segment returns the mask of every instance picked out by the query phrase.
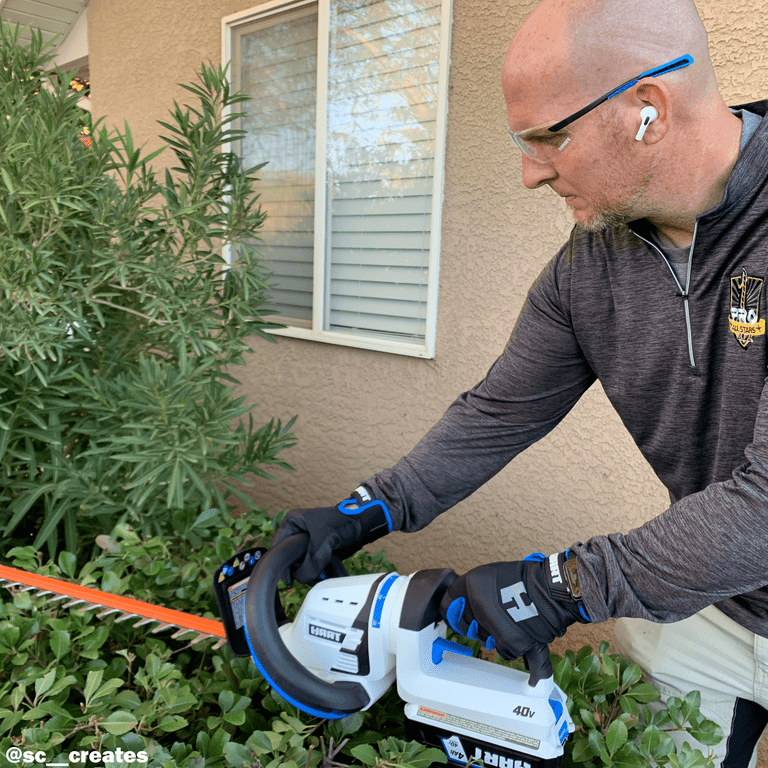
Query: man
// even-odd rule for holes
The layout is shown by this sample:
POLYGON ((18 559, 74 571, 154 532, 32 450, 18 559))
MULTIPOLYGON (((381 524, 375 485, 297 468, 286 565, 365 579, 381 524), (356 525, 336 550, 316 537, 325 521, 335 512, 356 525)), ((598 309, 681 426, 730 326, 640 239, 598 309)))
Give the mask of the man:
POLYGON ((478 488, 524 449, 554 428, 597 377, 648 462, 670 491, 672 506, 657 518, 625 535, 598 536, 561 553, 481 566, 456 579, 440 606, 449 625, 510 657, 524 655, 541 663, 542 649, 573 622, 633 617, 616 625, 615 644, 622 653, 640 662, 665 695, 700 689, 703 713, 720 724, 726 735, 716 754, 722 766, 747 766, 768 719, 768 543, 768 405, 764 282, 768 263, 768 102, 730 109, 719 94, 703 26, 690 0, 543 0, 514 36, 501 76, 511 138, 522 153, 523 182, 529 189, 548 184, 571 208, 577 224, 569 240, 532 286, 507 346, 481 383, 460 397, 407 457, 365 481, 340 507, 293 511, 276 535, 278 541, 298 529, 310 532, 309 552, 294 573, 299 580, 316 581, 334 554, 342 557, 391 530, 415 531, 478 488))

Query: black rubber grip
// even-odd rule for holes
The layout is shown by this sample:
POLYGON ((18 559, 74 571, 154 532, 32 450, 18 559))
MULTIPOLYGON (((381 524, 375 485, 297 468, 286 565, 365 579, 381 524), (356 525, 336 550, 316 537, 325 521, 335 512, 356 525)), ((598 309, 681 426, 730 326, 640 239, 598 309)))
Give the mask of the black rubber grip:
POLYGON ((303 556, 307 548, 308 536, 300 533, 283 540, 277 546, 265 553, 251 575, 246 591, 244 613, 246 636, 254 663, 270 685, 285 699, 307 713, 324 718, 341 718, 364 709, 371 701, 363 685, 350 681, 329 682, 318 677, 303 666, 287 648, 279 633, 275 607, 275 598, 278 582, 285 571, 303 556))

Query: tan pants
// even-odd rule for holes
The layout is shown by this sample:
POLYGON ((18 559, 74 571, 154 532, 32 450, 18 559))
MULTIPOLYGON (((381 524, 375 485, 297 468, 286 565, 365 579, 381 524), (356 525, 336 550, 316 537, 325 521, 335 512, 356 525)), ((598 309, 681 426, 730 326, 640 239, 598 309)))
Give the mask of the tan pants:
POLYGON ((717 757, 715 765, 724 768, 754 768, 757 761, 756 746, 768 722, 768 639, 755 635, 727 617, 713 605, 688 619, 674 624, 657 624, 638 619, 621 619, 615 625, 613 646, 618 653, 639 665, 662 693, 662 703, 670 696, 684 697, 691 690, 698 690, 702 697, 701 713, 721 725, 725 738, 714 747, 700 745, 685 734, 671 733, 678 745, 686 740, 706 755, 712 752, 717 757))

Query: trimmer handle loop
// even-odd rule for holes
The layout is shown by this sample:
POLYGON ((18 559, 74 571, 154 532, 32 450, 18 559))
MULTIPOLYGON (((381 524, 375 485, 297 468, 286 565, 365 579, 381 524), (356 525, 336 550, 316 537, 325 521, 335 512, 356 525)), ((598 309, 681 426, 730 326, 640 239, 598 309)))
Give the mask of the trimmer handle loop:
POLYGON ((342 718, 364 709, 370 702, 370 698, 362 684, 348 681, 329 682, 318 677, 304 667, 287 648, 279 632, 275 606, 278 583, 284 573, 305 555, 310 537, 302 533, 288 537, 264 554, 250 577, 245 596, 244 619, 247 641, 254 663, 271 686, 285 699, 306 712, 322 718, 342 718))

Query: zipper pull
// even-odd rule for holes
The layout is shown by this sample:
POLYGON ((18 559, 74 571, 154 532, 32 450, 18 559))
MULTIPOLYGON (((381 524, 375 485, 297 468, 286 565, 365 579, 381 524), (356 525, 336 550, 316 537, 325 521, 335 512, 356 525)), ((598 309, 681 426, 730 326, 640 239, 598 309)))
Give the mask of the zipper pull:
POLYGON ((677 292, 675 295, 685 300, 689 298, 689 297, 688 293, 684 292, 677 292))

